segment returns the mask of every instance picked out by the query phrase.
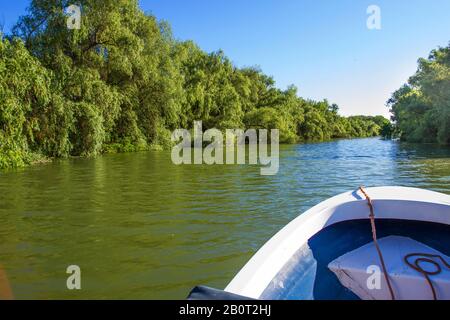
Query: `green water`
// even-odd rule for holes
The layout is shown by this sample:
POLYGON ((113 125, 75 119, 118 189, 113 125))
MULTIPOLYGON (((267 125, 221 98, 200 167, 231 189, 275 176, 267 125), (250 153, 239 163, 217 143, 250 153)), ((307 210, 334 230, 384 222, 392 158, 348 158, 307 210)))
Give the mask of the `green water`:
POLYGON ((450 194, 450 148, 428 145, 412 145, 374 139, 336 141, 327 143, 281 146, 279 175, 273 176, 261 176, 258 166, 176 166, 171 163, 170 152, 153 152, 112 155, 91 159, 75 159, 13 171, 0 172, 0 262, 7 274, 16 298, 61 299, 81 298, 86 299, 173 299, 184 298, 193 286, 200 284, 223 288, 256 251, 277 231, 301 212, 322 201, 339 193, 354 189, 361 184, 368 186, 396 185, 420 187, 450 194), (82 291, 69 291, 66 287, 66 267, 73 264, 81 266, 82 291))

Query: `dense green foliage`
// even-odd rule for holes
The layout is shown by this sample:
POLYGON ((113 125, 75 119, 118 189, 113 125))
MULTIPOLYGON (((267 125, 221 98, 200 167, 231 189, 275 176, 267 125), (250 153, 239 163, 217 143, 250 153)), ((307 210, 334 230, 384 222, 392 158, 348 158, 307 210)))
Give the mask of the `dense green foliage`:
POLYGON ((325 101, 320 102, 305 100, 299 97, 295 86, 284 90, 277 89, 273 80, 256 68, 236 68, 222 52, 206 53, 192 42, 174 41, 168 24, 140 11, 137 0, 83 0, 78 2, 82 10, 81 29, 73 30, 67 28, 64 9, 74 1, 63 0, 33 0, 28 15, 21 18, 10 36, 0 39, 0 167, 20 166, 41 157, 93 156, 105 152, 145 150, 154 146, 170 146, 170 133, 175 129, 192 127, 194 120, 203 120, 203 129, 216 128, 279 128, 281 133, 281 142, 288 143, 336 138, 376 136, 387 120, 381 117, 355 117, 345 118, 338 115, 338 107, 325 101))
POLYGON ((449 46, 432 51, 428 59, 420 59, 418 69, 415 75, 410 78, 407 84, 394 93, 388 103, 392 113, 395 124, 394 130, 400 135, 402 140, 413 142, 437 142, 441 144, 450 144, 450 44, 449 46))

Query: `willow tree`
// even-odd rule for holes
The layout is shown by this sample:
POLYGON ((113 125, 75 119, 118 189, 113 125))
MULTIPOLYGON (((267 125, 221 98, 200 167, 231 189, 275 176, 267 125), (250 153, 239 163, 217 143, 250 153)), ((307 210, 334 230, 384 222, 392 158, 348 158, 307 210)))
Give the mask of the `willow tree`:
MULTIPOLYGON (((323 140, 339 137, 356 137, 371 136, 377 133, 376 119, 367 118, 344 119, 338 115, 338 107, 325 101, 317 102, 300 98, 296 88, 292 86, 283 91, 276 87, 274 79, 255 67, 237 68, 221 50, 207 54, 191 41, 181 42, 174 40, 168 23, 158 21, 154 16, 146 14, 140 9, 137 0, 81 0, 76 2, 65 0, 32 0, 27 15, 20 18, 8 40, 2 40, 0 58, 0 142, 2 167, 24 164, 31 161, 31 157, 39 154, 48 157, 89 156, 108 151, 132 151, 147 149, 153 145, 169 146, 170 132, 177 128, 191 128, 194 121, 202 120, 204 130, 212 128, 225 129, 248 128, 280 129, 280 142, 289 143, 305 140, 323 140), (81 21, 78 29, 68 28, 65 10, 70 5, 78 5, 81 10, 81 21)), ((425 64, 419 80, 425 92, 436 88, 435 84, 427 85, 429 69, 425 64)), ((446 136, 445 125, 440 125, 438 136, 446 136)), ((445 91, 440 100, 432 103, 445 105, 445 91)), ((446 60, 446 56, 436 55, 436 61, 446 60)), ((434 74, 445 75, 445 69, 438 72, 433 69, 434 74)))
POLYGON ((21 41, 17 40, 11 41, 0 38, 0 168, 16 166, 22 166, 30 162, 34 154, 38 152, 40 148, 35 148, 35 144, 41 144, 42 135, 50 135, 54 139, 41 147, 49 150, 60 149, 67 149, 68 147, 61 137, 68 134, 64 129, 50 132, 47 126, 48 122, 54 121, 60 124, 67 120, 62 116, 57 103, 61 99, 51 91, 51 75, 36 58, 32 57, 21 41))
POLYGON ((236 77, 238 71, 236 69, 221 51, 215 52, 208 54, 200 50, 196 45, 191 42, 181 43, 179 49, 184 51, 182 63, 182 71, 184 79, 183 87, 186 92, 186 99, 184 102, 183 109, 186 125, 196 120, 203 120, 205 129, 214 128, 222 129, 231 128, 238 128, 242 127, 242 118, 243 114, 242 107, 242 97, 235 84, 240 80, 236 77))
POLYGON ((398 130, 403 140, 418 142, 438 142, 442 144, 450 144, 450 45, 446 47, 433 50, 427 59, 419 59, 419 66, 415 75, 411 77, 407 84, 403 86, 393 94, 388 103, 398 130))
POLYGON ((182 90, 179 71, 171 64, 171 53, 173 42, 168 40, 167 30, 152 17, 145 14, 140 10, 137 1, 121 0, 106 0, 102 1, 86 0, 78 3, 82 10, 80 29, 67 29, 67 17, 64 12, 64 8, 69 5, 68 1, 44 1, 34 0, 31 5, 29 15, 22 17, 14 30, 14 35, 21 37, 32 54, 40 59, 44 65, 56 74, 54 87, 59 89, 66 100, 67 109, 75 115, 74 130, 69 139, 73 146, 71 153, 77 155, 88 155, 100 153, 104 144, 126 144, 138 148, 143 147, 157 140, 162 128, 175 127, 178 123, 177 115, 180 110, 182 90))

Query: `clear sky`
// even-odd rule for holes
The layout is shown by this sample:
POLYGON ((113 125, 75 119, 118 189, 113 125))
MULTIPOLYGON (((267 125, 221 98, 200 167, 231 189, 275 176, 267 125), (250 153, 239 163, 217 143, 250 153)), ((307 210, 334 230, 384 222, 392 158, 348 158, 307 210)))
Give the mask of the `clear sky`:
MULTIPOLYGON (((208 52, 222 49, 237 66, 259 66, 266 73, 273 76, 281 89, 293 84, 299 88, 299 94, 305 98, 326 99, 339 105, 343 115, 360 114, 389 114, 385 104, 391 93, 400 87, 415 72, 418 57, 427 57, 430 51, 438 46, 446 46, 450 40, 450 0, 210 0, 140 0, 142 9, 170 22, 176 38, 183 40, 192 39, 208 52), (369 30, 366 25, 368 16, 366 10, 369 5, 378 5, 381 10, 381 30, 369 30)), ((2 1, 0 11, 0 21, 6 33, 28 5, 30 1, 16 0, 12 1, 2 1)))

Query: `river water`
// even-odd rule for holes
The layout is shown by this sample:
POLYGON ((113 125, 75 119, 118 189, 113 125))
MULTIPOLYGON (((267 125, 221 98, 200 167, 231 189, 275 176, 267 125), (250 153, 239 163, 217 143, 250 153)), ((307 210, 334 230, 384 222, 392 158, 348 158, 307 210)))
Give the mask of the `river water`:
POLYGON ((282 227, 302 212, 325 199, 343 192, 356 189, 359 185, 372 186, 396 185, 419 187, 450 194, 450 148, 433 145, 415 145, 376 139, 342 140, 322 143, 280 146, 280 170, 277 176, 261 176, 258 166, 176 166, 171 163, 170 152, 151 152, 109 155, 93 159, 73 159, 12 171, 0 172, 0 262, 7 275, 16 299, 184 299, 193 286, 200 284, 223 288, 258 249, 282 227), (77 264, 81 269, 81 290, 69 291, 66 286, 66 267, 77 264))

